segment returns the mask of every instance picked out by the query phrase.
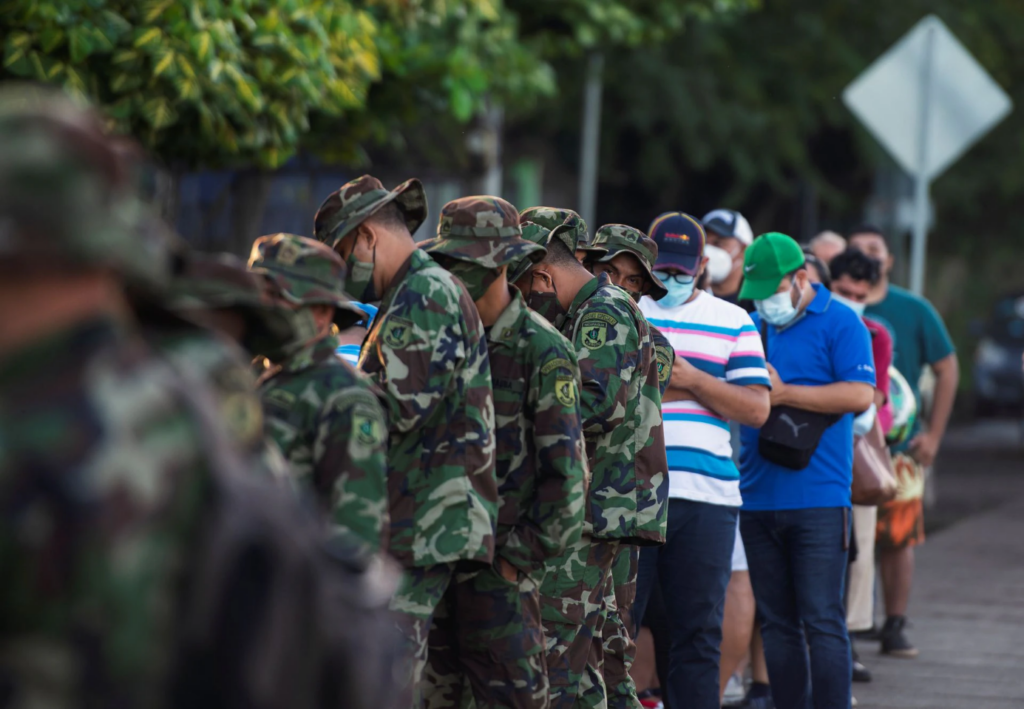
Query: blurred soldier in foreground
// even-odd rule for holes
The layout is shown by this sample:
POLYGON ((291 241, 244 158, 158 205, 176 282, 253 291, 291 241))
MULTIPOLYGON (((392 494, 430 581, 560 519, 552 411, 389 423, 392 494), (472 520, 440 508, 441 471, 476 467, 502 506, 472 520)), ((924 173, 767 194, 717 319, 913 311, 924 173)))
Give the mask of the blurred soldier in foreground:
POLYGON ((392 604, 414 652, 414 664, 404 676, 412 688, 421 680, 427 659, 427 638, 433 614, 455 573, 489 568, 493 562, 497 511, 497 485, 495 472, 494 406, 484 329, 473 301, 465 286, 418 248, 411 235, 427 216, 426 198, 418 180, 409 180, 389 193, 375 177, 364 176, 341 187, 324 201, 315 217, 315 236, 338 252, 349 268, 344 290, 359 302, 381 301, 380 308, 362 349, 359 366, 383 392, 383 402, 389 417, 388 483, 391 529, 387 548, 407 572, 392 604))
POLYGON ((570 343, 542 317, 528 309, 519 291, 508 286, 507 266, 518 259, 541 260, 545 248, 522 238, 517 209, 497 197, 468 197, 449 202, 442 211, 436 238, 421 245, 433 258, 463 281, 475 303, 486 331, 495 403, 499 508, 494 567, 479 572, 457 575, 433 621, 424 699, 428 708, 462 707, 465 680, 470 684, 478 707, 548 707, 549 696, 538 586, 547 560, 559 556, 582 535, 586 467, 578 397, 578 365, 570 343))
MULTIPOLYGON (((604 275, 595 278, 575 258, 578 236, 585 228, 578 216, 568 211, 541 207, 527 210, 520 217, 551 231, 545 236, 542 230, 536 237, 547 241, 546 259, 535 265, 517 264, 512 270, 529 306, 546 317, 573 343, 582 375, 581 406, 591 480, 586 507, 585 547, 570 548, 563 558, 549 563, 549 568, 573 570, 546 578, 542 587, 545 627, 550 635, 548 656, 554 706, 602 706, 606 695, 603 677, 605 622, 621 625, 613 594, 607 594, 611 570, 620 544, 651 545, 664 542, 667 485, 656 359, 650 328, 632 299, 604 275)), ((608 635, 624 635, 626 630, 617 628, 608 635)))
POLYGON ((283 296, 315 321, 316 334, 282 358, 270 357, 274 365, 260 377, 260 395, 268 416, 269 429, 303 487, 312 494, 335 528, 350 533, 359 543, 363 554, 370 555, 383 551, 387 530, 386 445, 386 420, 373 386, 337 355, 338 341, 332 325, 344 330, 363 316, 342 293, 345 269, 338 255, 317 241, 288 234, 259 237, 252 247, 250 268, 269 277, 283 296))
MULTIPOLYGON (((639 560, 639 548, 635 546, 622 546, 616 556, 610 580, 622 624, 607 623, 604 638, 605 664, 604 676, 609 697, 609 707, 631 707, 637 690, 629 673, 637 652, 632 637, 638 628, 631 614, 636 595, 639 560)), ((606 251, 595 259, 593 266, 595 274, 607 274, 612 283, 624 289, 638 303, 644 294, 656 301, 667 295, 667 289, 654 273, 653 266, 658 254, 657 244, 642 232, 631 227, 615 224, 602 226, 595 236, 595 244, 606 251)), ((649 325, 654 341, 660 394, 665 395, 675 357, 674 348, 656 327, 649 325)))
POLYGON ((204 386, 160 357, 141 337, 122 289, 126 280, 159 284, 167 273, 167 260, 137 233, 137 202, 126 187, 124 168, 93 113, 80 109, 60 94, 8 88, 0 92, 0 512, 0 678, 5 707, 266 707, 387 706, 390 698, 378 692, 388 666, 373 611, 388 589, 361 586, 346 566, 331 558, 292 504, 245 469, 204 386))

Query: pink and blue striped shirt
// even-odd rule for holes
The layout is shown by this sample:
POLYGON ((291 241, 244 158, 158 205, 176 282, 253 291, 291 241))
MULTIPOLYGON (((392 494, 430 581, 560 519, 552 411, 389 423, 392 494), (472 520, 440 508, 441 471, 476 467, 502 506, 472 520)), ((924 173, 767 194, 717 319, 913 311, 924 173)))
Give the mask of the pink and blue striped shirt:
MULTIPOLYGON (((680 306, 665 309, 647 296, 641 300, 640 307, 648 321, 662 332, 675 349, 677 355, 704 372, 735 385, 770 385, 760 336, 745 310, 700 290, 694 299, 680 306)), ((669 496, 728 506, 742 505, 739 485, 739 472, 733 461, 729 423, 724 418, 696 401, 673 401, 663 403, 664 428, 669 472, 669 496)))

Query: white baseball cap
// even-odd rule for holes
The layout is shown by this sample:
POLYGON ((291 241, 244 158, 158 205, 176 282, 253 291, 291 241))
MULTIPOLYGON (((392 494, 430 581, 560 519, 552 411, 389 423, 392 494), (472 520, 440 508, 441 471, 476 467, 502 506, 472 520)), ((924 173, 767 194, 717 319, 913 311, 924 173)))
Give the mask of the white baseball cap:
POLYGON ((753 232, 747 220, 738 211, 726 209, 716 209, 703 216, 702 224, 706 231, 711 231, 721 236, 735 238, 748 247, 753 241, 753 232))

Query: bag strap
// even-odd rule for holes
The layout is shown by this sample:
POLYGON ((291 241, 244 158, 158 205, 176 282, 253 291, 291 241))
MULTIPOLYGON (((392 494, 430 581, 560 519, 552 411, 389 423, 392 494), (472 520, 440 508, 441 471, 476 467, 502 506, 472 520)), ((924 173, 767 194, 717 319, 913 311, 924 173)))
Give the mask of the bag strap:
POLYGON ((760 332, 762 344, 764 352, 765 361, 768 361, 768 323, 762 319, 760 322, 760 332))

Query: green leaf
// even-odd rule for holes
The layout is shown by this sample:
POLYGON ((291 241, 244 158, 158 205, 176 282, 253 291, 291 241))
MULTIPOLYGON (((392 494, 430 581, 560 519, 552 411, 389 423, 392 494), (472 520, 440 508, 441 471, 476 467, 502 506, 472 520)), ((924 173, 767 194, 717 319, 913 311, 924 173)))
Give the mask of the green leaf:
POLYGON ((143 7, 143 22, 146 24, 151 24, 157 20, 175 0, 156 0, 154 1, 145 3, 143 7))
POLYGON ((112 92, 119 94, 134 90, 142 85, 142 76, 137 72, 118 72, 113 75, 109 85, 112 92))
POLYGON ((153 77, 159 77, 173 67, 175 60, 175 52, 168 50, 164 50, 159 56, 153 67, 153 77))
POLYGON ((200 61, 204 62, 208 60, 211 54, 212 42, 212 35, 208 32, 201 32, 190 38, 190 43, 196 56, 200 61))
POLYGON ((4 64, 5 69, 18 76, 30 76, 33 72, 33 65, 28 56, 31 45, 31 37, 26 34, 11 34, 5 43, 4 64))
POLYGON ((455 118, 459 121, 464 123, 472 117, 473 113, 473 97, 469 90, 465 88, 462 84, 457 83, 452 86, 449 96, 452 112, 455 118))
POLYGON ((183 100, 190 100, 194 101, 200 99, 202 95, 202 91, 199 83, 197 79, 182 76, 175 79, 175 86, 178 92, 179 97, 183 100))
POLYGON ((135 40, 133 44, 136 48, 150 47, 154 46, 162 41, 163 35, 162 31, 156 27, 137 32, 135 40))
POLYGON ((86 28, 80 27, 69 29, 68 34, 69 49, 70 57, 73 63, 78 64, 85 60, 92 52, 94 47, 90 31, 86 28))
POLYGON ((171 125, 176 121, 177 117, 170 102, 163 98, 153 98, 143 103, 141 109, 142 114, 145 120, 152 126, 154 130, 161 130, 171 125))
POLYGON ((40 46, 45 53, 50 53, 62 45, 65 40, 65 34, 62 28, 58 27, 48 27, 39 33, 39 42, 40 46))

